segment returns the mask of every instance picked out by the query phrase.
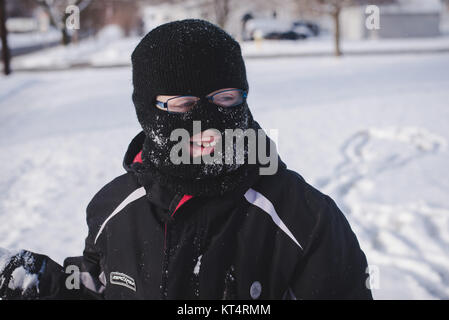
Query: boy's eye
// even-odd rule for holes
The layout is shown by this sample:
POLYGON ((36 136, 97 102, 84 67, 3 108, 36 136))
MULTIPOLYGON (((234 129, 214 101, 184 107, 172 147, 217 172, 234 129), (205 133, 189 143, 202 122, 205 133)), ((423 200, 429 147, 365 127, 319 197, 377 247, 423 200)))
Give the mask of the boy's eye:
POLYGON ((168 110, 168 111, 173 112, 187 112, 191 110, 197 103, 199 99, 195 97, 178 97, 176 98, 170 99, 167 104, 168 110))

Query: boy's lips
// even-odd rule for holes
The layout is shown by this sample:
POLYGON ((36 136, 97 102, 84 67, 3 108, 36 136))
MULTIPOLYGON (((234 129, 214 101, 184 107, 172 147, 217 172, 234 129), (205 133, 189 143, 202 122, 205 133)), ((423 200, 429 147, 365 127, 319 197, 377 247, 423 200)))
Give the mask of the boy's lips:
POLYGON ((214 149, 214 147, 222 137, 212 130, 206 130, 202 132, 191 137, 190 150, 191 155, 194 157, 210 154, 214 149))
POLYGON ((217 141, 213 139, 208 141, 207 140, 193 141, 190 142, 195 146, 202 147, 214 147, 217 143, 217 141))

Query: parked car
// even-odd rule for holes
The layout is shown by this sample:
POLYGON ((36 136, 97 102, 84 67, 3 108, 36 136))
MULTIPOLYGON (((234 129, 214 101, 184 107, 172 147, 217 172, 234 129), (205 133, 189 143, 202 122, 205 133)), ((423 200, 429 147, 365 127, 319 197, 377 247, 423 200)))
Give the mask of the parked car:
POLYGON ((296 21, 292 22, 273 18, 252 18, 246 20, 244 24, 243 37, 246 40, 252 40, 260 38, 265 39, 288 40, 297 40, 304 39, 315 36, 319 34, 319 28, 317 24, 304 21, 296 21))
POLYGON ((305 29, 313 35, 311 36, 318 36, 320 33, 320 29, 319 25, 313 22, 309 21, 302 20, 298 20, 293 22, 294 31, 295 30, 298 28, 300 30, 305 30, 305 29))

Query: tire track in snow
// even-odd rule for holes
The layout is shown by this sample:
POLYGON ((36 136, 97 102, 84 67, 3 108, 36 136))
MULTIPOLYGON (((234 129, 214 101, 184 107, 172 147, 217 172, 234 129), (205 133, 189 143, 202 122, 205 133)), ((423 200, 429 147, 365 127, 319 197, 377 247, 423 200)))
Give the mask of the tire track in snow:
MULTIPOLYGON (((344 160, 334 168, 332 176, 319 179, 317 184, 319 188, 335 197, 341 208, 348 216, 368 250, 368 259, 371 251, 376 251, 376 257, 381 256, 383 262, 388 261, 388 265, 400 270, 404 277, 410 277, 431 295, 440 298, 449 298, 449 260, 447 256, 449 241, 445 236, 449 227, 449 210, 433 207, 422 200, 413 203, 389 204, 364 200, 362 194, 383 192, 376 184, 376 179, 387 172, 397 170, 421 158, 436 155, 447 147, 445 139, 421 128, 411 127, 387 127, 385 128, 372 128, 356 132, 343 143, 340 150, 344 160), (404 256, 409 259, 407 263, 399 263, 404 256)), ((398 194, 405 190, 397 190, 398 194)))

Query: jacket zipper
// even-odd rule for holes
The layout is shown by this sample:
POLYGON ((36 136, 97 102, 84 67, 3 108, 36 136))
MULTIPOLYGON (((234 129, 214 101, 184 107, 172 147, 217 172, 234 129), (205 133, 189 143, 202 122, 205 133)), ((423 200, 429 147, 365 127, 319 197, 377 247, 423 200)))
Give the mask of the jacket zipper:
POLYGON ((167 299, 167 293, 168 271, 169 255, 170 247, 170 240, 167 223, 165 223, 164 238, 164 257, 163 262, 162 269, 161 292, 161 297, 162 301, 167 299))
MULTIPOLYGON (((168 292, 167 293, 168 281, 168 269, 170 253, 170 240, 171 240, 168 223, 165 221, 164 228, 164 256, 162 268, 161 293, 161 299, 166 301, 168 292)), ((177 210, 177 205, 182 197, 178 194, 176 197, 176 204, 173 208, 172 204, 169 209, 170 211, 170 217, 173 218, 173 216, 177 210)))
MULTIPOLYGON (((166 301, 168 292, 167 293, 168 281, 168 265, 170 257, 170 248, 171 250, 170 243, 170 234, 169 227, 167 222, 165 222, 164 227, 164 258, 162 264, 162 270, 161 293, 161 299, 166 301)), ((172 219, 174 215, 185 206, 185 200, 181 206, 179 206, 182 196, 178 194, 176 200, 175 206, 170 208, 170 216, 172 219)))

